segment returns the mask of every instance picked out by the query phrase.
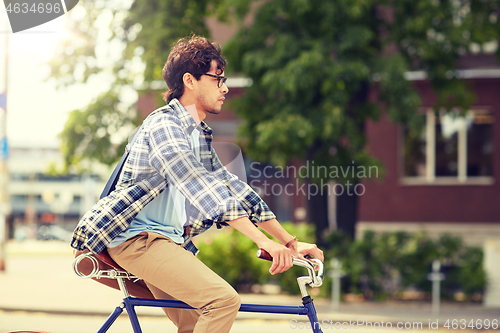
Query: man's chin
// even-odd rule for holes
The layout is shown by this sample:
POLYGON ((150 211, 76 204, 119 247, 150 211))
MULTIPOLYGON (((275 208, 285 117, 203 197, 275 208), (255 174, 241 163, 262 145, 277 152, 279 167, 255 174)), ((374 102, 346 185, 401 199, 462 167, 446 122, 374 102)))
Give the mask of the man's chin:
POLYGON ((222 108, 217 109, 207 110, 208 113, 213 114, 219 114, 221 112, 222 108))

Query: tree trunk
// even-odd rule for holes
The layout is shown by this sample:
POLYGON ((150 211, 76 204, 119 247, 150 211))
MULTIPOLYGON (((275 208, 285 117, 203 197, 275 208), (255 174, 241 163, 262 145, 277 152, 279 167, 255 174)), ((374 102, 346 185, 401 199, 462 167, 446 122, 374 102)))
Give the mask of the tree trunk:
MULTIPOLYGON (((348 187, 344 184, 344 190, 342 194, 336 197, 336 215, 337 229, 350 237, 354 240, 358 213, 358 197, 355 193, 352 185, 348 187)), ((319 247, 328 248, 333 244, 327 244, 323 238, 329 227, 328 210, 328 192, 325 188, 324 192, 314 193, 317 191, 309 191, 307 204, 308 212, 308 221, 315 225, 316 242, 319 247)), ((311 183, 308 179, 308 185, 311 183)))
MULTIPOLYGON (((336 213, 337 229, 354 239, 356 226, 358 215, 358 195, 355 194, 356 185, 359 184, 359 180, 354 180, 354 183, 349 186, 344 184, 344 191, 337 197, 336 206, 336 213)), ((352 97, 346 110, 346 114, 353 122, 357 127, 361 136, 366 139, 366 125, 365 120, 360 120, 356 110, 359 106, 368 102, 369 98, 370 85, 368 81, 362 81, 358 90, 352 97)), ((361 146, 355 147, 354 151, 361 151, 365 148, 363 143, 361 146)))
MULTIPOLYGON (((309 223, 313 223, 315 226, 316 243, 319 247, 324 248, 328 247, 328 244, 325 243, 324 238, 325 231, 329 228, 328 211, 328 192, 326 189, 323 191, 308 191, 308 199, 307 204, 308 212, 307 214, 309 223)), ((311 183, 309 179, 307 180, 308 190, 311 183)), ((319 189, 319 184, 317 188, 319 189)), ((315 188, 314 186, 311 188, 315 188)))
POLYGON ((357 218, 358 196, 354 192, 354 187, 350 187, 344 186, 345 189, 341 195, 337 196, 336 205, 336 212, 337 230, 341 231, 348 235, 354 240, 356 227, 357 218))

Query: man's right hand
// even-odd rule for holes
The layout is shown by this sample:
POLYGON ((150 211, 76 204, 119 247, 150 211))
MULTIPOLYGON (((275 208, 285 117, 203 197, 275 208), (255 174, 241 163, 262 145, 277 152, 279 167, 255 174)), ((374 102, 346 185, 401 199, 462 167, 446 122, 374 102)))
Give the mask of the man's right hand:
POLYGON ((292 251, 283 245, 268 238, 264 233, 254 226, 254 225, 247 217, 243 217, 228 222, 228 224, 242 233, 253 241, 258 247, 263 249, 269 253, 273 258, 273 263, 268 271, 272 274, 281 273, 289 269, 292 265, 292 251))
POLYGON ((269 239, 266 241, 256 245, 268 252, 273 258, 273 262, 269 270, 270 274, 274 275, 275 274, 284 272, 288 270, 293 265, 292 258, 292 251, 281 244, 269 239))

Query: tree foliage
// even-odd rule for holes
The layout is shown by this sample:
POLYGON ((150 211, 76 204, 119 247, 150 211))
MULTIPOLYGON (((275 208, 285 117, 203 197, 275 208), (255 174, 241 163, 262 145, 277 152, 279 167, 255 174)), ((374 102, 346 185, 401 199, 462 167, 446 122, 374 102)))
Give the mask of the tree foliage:
MULTIPOLYGON (((239 133, 247 153, 255 159, 283 166, 293 159, 314 161, 314 167, 335 165, 340 168, 381 165, 367 150, 365 123, 379 120, 384 109, 392 121, 405 124, 414 129, 421 125, 416 109, 421 102, 417 92, 405 75, 410 71, 425 71, 437 97, 435 108, 467 110, 474 99, 473 91, 455 72, 459 58, 471 52, 481 52, 486 45, 498 45, 500 28, 498 0, 266 0, 189 0, 115 1, 87 0, 72 11, 71 28, 75 36, 60 47, 58 55, 52 63, 52 74, 63 85, 88 81, 96 73, 106 73, 112 78, 110 86, 116 92, 101 96, 122 99, 122 89, 160 79, 162 67, 173 42, 192 33, 209 37, 204 18, 214 15, 223 20, 237 22, 238 30, 233 38, 224 45, 224 52, 229 61, 228 73, 240 73, 253 80, 253 84, 233 106, 243 122, 239 133)), ((111 163, 119 154, 105 156, 113 146, 108 135, 95 144, 86 144, 90 137, 82 138, 76 129, 78 124, 97 132, 108 125, 104 122, 93 125, 88 123, 90 114, 99 112, 101 101, 96 101, 84 112, 74 112, 61 136, 66 143, 65 153, 67 164, 78 163, 85 158, 111 163)), ((322 199, 309 208, 313 214, 319 213, 318 207, 326 207, 326 199, 322 199)), ((310 220, 324 220, 316 229, 321 233, 327 214, 320 216, 309 215, 310 220)), ((357 181, 349 171, 344 177, 333 179, 338 182, 357 181)), ((356 203, 343 202, 339 207, 349 207, 350 212, 356 212, 356 203)), ((127 111, 118 114, 123 125, 131 116, 127 111)), ((325 182, 330 179, 307 179, 325 182)))
POLYGON ((209 1, 185 1, 179 0, 157 1, 121 1, 83 0, 75 9, 70 12, 67 26, 70 36, 59 44, 55 56, 49 64, 51 68, 50 77, 55 78, 60 87, 81 83, 91 83, 97 78, 109 82, 109 90, 90 103, 85 110, 76 110, 72 111, 64 129, 60 135, 66 171, 72 168, 78 171, 87 169, 87 164, 95 161, 109 165, 115 163, 122 153, 128 134, 141 121, 132 103, 137 99, 137 93, 149 88, 149 82, 162 79, 161 70, 170 50, 171 45, 180 38, 193 33, 204 35, 208 34, 204 19, 209 14, 208 7, 209 1))
POLYGON ((85 110, 75 110, 71 111, 63 130, 59 135, 62 139, 60 148, 64 158, 64 172, 68 172, 70 167, 76 172, 87 172, 92 170, 92 165, 91 161, 98 161, 103 164, 110 165, 120 158, 124 151, 128 136, 137 124, 134 118, 129 118, 126 106, 121 102, 118 93, 111 91, 102 94, 92 103, 87 106, 85 110))
POLYGON ((500 28, 498 19, 499 1, 433 1, 429 0, 377 1, 364 0, 352 1, 288 0, 275 0, 262 3, 255 12, 253 24, 241 27, 237 35, 224 48, 231 69, 249 76, 254 82, 234 108, 245 121, 241 132, 249 152, 258 159, 271 159, 275 164, 284 165, 292 158, 315 160, 315 165, 349 166, 353 160, 357 166, 376 163, 366 151, 365 123, 369 120, 378 121, 383 106, 393 121, 417 126, 419 118, 415 116, 420 99, 411 82, 405 79, 405 73, 418 70, 426 72, 437 95, 436 109, 458 107, 466 110, 473 100, 473 95, 466 83, 455 76, 454 71, 459 57, 468 53, 472 47, 498 40, 500 28), (374 91, 379 93, 374 97, 369 94, 374 91))
MULTIPOLYGON (((364 123, 368 120, 379 120, 382 104, 395 122, 411 122, 419 101, 418 95, 405 77, 405 71, 425 70, 438 96, 436 107, 467 107, 473 100, 473 95, 464 82, 453 75, 459 57, 486 43, 498 40, 500 24, 498 20, 498 1, 490 0, 472 1, 404 0, 395 2, 367 0, 343 1, 299 0, 245 1, 223 0, 183 1, 179 0, 111 2, 86 0, 71 12, 68 28, 73 36, 63 42, 51 63, 51 74, 62 86, 87 81, 94 75, 107 72, 112 78, 110 86, 118 93, 123 87, 161 79, 161 69, 173 42, 192 33, 208 36, 205 17, 216 14, 220 19, 240 21, 237 35, 223 47, 229 62, 228 71, 242 73, 252 79, 254 83, 237 104, 236 111, 245 121, 241 131, 248 152, 259 160, 269 159, 276 164, 284 165, 292 158, 308 158, 325 165, 350 165, 353 160, 359 165, 375 163, 365 149, 364 123), (369 93, 372 86, 378 89, 378 98, 371 98, 369 93), (249 14, 252 18, 250 25, 242 22, 249 14)), ((78 117, 78 122, 85 126, 86 120, 78 117)), ((69 131, 64 131, 63 138, 69 139, 69 131)))
MULTIPOLYGON (((388 1, 360 0, 351 1, 293 0, 273 0, 259 3, 253 10, 253 24, 241 25, 237 34, 224 48, 232 71, 242 73, 253 80, 253 84, 233 107, 244 121, 240 133, 248 153, 258 160, 270 160, 273 164, 286 165, 292 158, 314 162, 306 164, 311 168, 336 166, 340 168, 382 166, 368 153, 365 128, 367 122, 379 120, 382 110, 386 111, 392 121, 407 125, 416 132, 423 123, 416 111, 421 102, 416 90, 405 76, 410 71, 425 71, 437 96, 435 110, 457 108, 467 111, 474 98, 469 86, 454 75, 458 59, 469 52, 472 47, 499 41, 498 1, 461 1, 417 0, 388 1)), ((337 227, 354 237, 357 217, 357 196, 344 193, 337 200, 337 227)), ((323 230, 329 226, 326 193, 308 196, 308 219, 316 224, 317 238, 321 245, 323 230)), ((349 173, 331 179, 347 185, 362 181, 349 173)), ((330 175, 306 179, 326 184, 330 175)))

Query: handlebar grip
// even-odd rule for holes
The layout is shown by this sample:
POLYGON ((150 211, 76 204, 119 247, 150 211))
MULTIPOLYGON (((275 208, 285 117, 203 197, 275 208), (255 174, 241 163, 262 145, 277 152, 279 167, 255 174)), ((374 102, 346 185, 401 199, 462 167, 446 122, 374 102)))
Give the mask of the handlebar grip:
MULTIPOLYGON (((272 256, 265 250, 260 248, 257 251, 257 256, 258 258, 270 261, 274 261, 273 260, 272 256)), ((312 257, 308 254, 303 257, 308 260, 312 259, 312 257)))
POLYGON ((265 250, 260 248, 257 251, 257 256, 258 258, 270 261, 274 261, 273 260, 272 256, 265 250))

